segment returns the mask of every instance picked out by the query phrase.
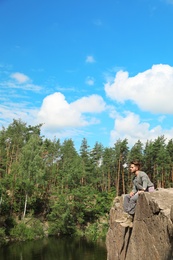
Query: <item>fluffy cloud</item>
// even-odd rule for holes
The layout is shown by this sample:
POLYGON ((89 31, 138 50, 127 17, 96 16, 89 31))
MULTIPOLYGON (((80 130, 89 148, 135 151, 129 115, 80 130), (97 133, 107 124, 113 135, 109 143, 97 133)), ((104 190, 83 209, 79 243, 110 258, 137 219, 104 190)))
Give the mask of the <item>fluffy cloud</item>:
POLYGON ((160 65, 153 65, 152 68, 141 73, 140 73, 133 77, 129 77, 128 72, 120 71, 117 73, 113 83, 109 82, 105 84, 105 90, 108 97, 119 102, 125 102, 126 100, 130 100, 138 105, 141 110, 148 111, 155 113, 167 113, 172 114, 173 112, 173 67, 166 65, 158 64, 160 65))
POLYGON ((87 56, 85 61, 87 62, 85 63, 94 63, 95 61, 94 57, 92 56, 87 56))
POLYGON ((93 95, 86 97, 82 97, 82 98, 72 103, 71 102, 71 107, 75 109, 76 111, 80 111, 80 113, 99 113, 105 110, 106 109, 106 105, 102 97, 98 95, 93 95))
POLYGON ((85 82, 87 85, 92 86, 94 85, 94 78, 92 77, 87 77, 86 81, 85 82))
POLYGON ((29 77, 24 74, 17 72, 12 74, 11 73, 11 78, 15 79, 19 84, 25 83, 29 81, 30 80, 29 77))
POLYGON ((128 142, 129 146, 135 145, 134 144, 139 140, 143 143, 144 143, 148 140, 153 140, 157 138, 159 136, 164 135, 168 140, 172 138, 173 134, 173 128, 169 130, 164 129, 159 125, 153 128, 150 128, 150 124, 145 122, 141 122, 139 115, 129 112, 127 112, 125 116, 117 116, 114 123, 114 128, 111 132, 110 134, 111 146, 115 143, 117 139, 121 139, 122 140, 126 138, 128 139, 128 142))
POLYGON ((13 95, 14 97, 14 89, 16 89, 16 91, 21 90, 36 92, 40 92, 43 88, 41 86, 33 84, 31 79, 26 75, 22 73, 17 72, 10 74, 10 80, 9 78, 5 81, 0 82, 1 91, 3 90, 7 91, 6 90, 8 86, 8 91, 7 96, 13 95), (11 93, 9 92, 13 92, 13 94, 11 93))
POLYGON ((102 98, 103 97, 101 97, 97 95, 93 95, 88 97, 84 97, 75 101, 76 102, 69 103, 65 100, 65 96, 61 93, 57 92, 53 94, 46 97, 43 101, 40 111, 39 110, 38 117, 40 122, 45 123, 45 127, 49 129, 60 129, 64 127, 78 127, 96 123, 99 122, 94 118, 89 118, 89 119, 84 116, 83 113, 99 113, 105 110, 105 104, 102 98))

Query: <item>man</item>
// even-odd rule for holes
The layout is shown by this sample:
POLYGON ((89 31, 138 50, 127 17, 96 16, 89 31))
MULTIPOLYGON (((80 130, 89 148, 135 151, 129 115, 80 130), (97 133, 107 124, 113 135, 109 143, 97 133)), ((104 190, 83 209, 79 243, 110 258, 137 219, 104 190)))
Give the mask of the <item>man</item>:
POLYGON ((136 161, 130 163, 130 172, 134 174, 133 181, 133 187, 132 191, 128 194, 124 196, 124 206, 123 204, 125 215, 124 213, 124 217, 120 219, 117 219, 116 222, 120 222, 120 224, 124 227, 132 227, 133 224, 132 223, 135 212, 135 209, 137 201, 139 194, 143 193, 144 192, 153 192, 154 190, 154 185, 150 180, 148 176, 145 172, 141 171, 140 170, 140 163, 136 161))

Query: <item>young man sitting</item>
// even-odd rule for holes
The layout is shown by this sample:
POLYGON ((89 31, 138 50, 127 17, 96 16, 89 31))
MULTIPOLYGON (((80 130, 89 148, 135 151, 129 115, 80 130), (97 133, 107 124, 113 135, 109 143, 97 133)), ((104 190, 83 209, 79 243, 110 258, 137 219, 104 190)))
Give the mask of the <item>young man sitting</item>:
POLYGON ((154 190, 154 185, 146 173, 142 171, 140 171, 140 163, 136 161, 130 163, 130 172, 134 174, 133 181, 133 187, 132 191, 128 194, 124 196, 124 202, 123 206, 124 210, 124 216, 120 219, 115 220, 116 222, 120 222, 121 226, 126 227, 132 227, 133 225, 132 221, 135 213, 135 209, 136 205, 139 195, 140 194, 147 191, 149 192, 153 192, 154 190))

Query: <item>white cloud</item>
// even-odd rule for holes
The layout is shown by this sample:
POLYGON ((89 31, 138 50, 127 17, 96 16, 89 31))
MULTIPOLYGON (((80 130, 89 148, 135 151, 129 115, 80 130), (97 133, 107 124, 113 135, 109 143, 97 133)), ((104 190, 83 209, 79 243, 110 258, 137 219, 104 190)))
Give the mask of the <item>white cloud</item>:
POLYGON ((9 92, 14 90, 14 89, 18 90, 17 89, 30 91, 37 92, 41 91, 43 89, 42 86, 37 85, 33 84, 31 80, 28 76, 18 72, 14 73, 13 72, 10 76, 11 79, 8 78, 8 79, 1 82, 0 81, 1 92, 3 88, 6 92, 7 87, 8 88, 8 92, 7 95, 12 94, 9 92))
POLYGON ((32 84, 28 83, 30 84, 25 83, 27 84, 20 84, 18 85, 11 82, 6 82, 8 83, 0 84, 1 85, 5 86, 11 89, 18 89, 36 92, 40 92, 42 89, 42 87, 38 85, 32 84))
POLYGON ((19 83, 20 84, 28 82, 30 80, 28 76, 24 74, 17 72, 12 74, 9 76, 17 81, 17 83, 19 83))
POLYGON ((87 62, 85 63, 94 63, 95 61, 94 57, 92 56, 87 56, 85 61, 87 62))
POLYGON ((105 84, 105 90, 108 97, 119 102, 125 102, 126 100, 130 100, 138 105, 141 110, 148 111, 155 113, 168 113, 172 114, 173 112, 173 67, 166 65, 158 64, 160 65, 153 65, 152 68, 141 73, 139 73, 133 77, 129 77, 128 72, 120 71, 117 73, 113 83, 109 82, 105 84))
POLYGON ((87 118, 81 113, 98 113, 102 112, 105 108, 105 104, 103 100, 100 96, 96 95, 81 98, 72 103, 68 103, 65 99, 65 97, 62 93, 58 92, 48 96, 44 99, 40 110, 38 114, 38 118, 41 123, 45 123, 45 128, 55 130, 60 129, 66 127, 77 127, 86 126, 92 124, 98 123, 98 120, 94 118, 87 118))
POLYGON ((86 81, 85 82, 87 85, 92 86, 93 86, 95 82, 93 77, 87 77, 86 81))
POLYGON ((76 110, 81 112, 82 113, 99 113, 105 110, 106 109, 106 105, 102 97, 98 95, 95 94, 87 97, 83 97, 72 103, 71 102, 71 107, 72 107, 76 110))
POLYGON ((1 104, 0 107, 0 129, 2 125, 5 127, 7 127, 13 120, 14 119, 21 119, 29 124, 33 125, 37 124, 36 115, 37 117, 38 110, 35 108, 27 108, 27 104, 23 102, 16 103, 12 103, 6 102, 6 105, 1 104))
POLYGON ((65 139, 69 138, 67 139, 74 138, 75 136, 75 140, 79 138, 80 139, 82 139, 84 135, 85 137, 87 133, 88 132, 85 132, 78 128, 66 128, 58 129, 56 132, 53 128, 52 131, 50 129, 46 129, 46 127, 44 127, 44 124, 41 129, 41 134, 44 136, 46 136, 46 138, 51 139, 57 138, 55 139, 61 139, 61 142, 65 139))
POLYGON ((148 140, 154 140, 159 136, 164 135, 168 140, 172 138, 173 134, 173 128, 169 130, 167 130, 163 129, 160 125, 158 125, 152 128, 150 128, 150 124, 145 122, 141 122, 139 115, 129 112, 128 111, 124 117, 123 117, 119 115, 115 120, 114 125, 114 129, 111 131, 110 136, 110 141, 112 146, 118 139, 124 140, 123 139, 127 138, 129 146, 133 146, 139 139, 142 143, 144 143, 148 140))

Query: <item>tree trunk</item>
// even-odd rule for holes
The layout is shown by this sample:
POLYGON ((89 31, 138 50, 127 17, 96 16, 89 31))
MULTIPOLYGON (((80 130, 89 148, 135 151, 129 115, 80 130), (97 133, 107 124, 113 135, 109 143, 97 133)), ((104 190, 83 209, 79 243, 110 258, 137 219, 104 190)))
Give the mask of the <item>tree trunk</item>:
POLYGON ((108 170, 108 191, 110 191, 111 185, 111 181, 110 168, 108 170))
POLYGON ((173 182, 173 167, 172 165, 171 174, 171 182, 173 182))
POLYGON ((120 172, 121 162, 121 158, 119 158, 118 168, 117 177, 116 190, 116 196, 120 195, 119 194, 119 188, 120 176, 120 172))
POLYGON ((162 184, 162 188, 164 188, 164 169, 162 169, 162 176, 161 174, 162 178, 162 182, 161 180, 162 184))
POLYGON ((124 168, 122 168, 122 182, 123 194, 125 194, 125 186, 124 173, 124 168))
POLYGON ((27 202, 28 198, 28 194, 26 192, 25 198, 25 202, 23 216, 23 221, 24 219, 26 214, 27 202))

